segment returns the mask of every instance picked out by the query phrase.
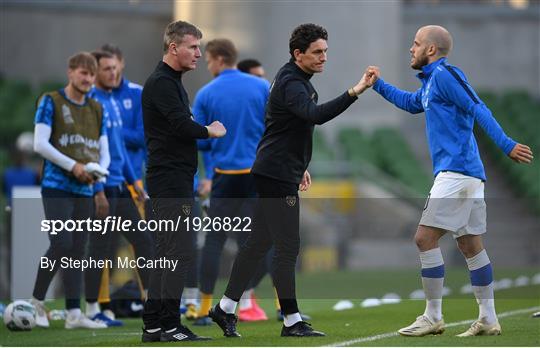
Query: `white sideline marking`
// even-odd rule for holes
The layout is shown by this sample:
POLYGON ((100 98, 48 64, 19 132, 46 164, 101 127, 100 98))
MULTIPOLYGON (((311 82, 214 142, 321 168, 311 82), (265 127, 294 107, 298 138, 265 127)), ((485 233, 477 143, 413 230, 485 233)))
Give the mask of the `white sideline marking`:
MULTIPOLYGON (((358 338, 351 340, 333 343, 328 345, 324 345, 323 347, 341 347, 348 346, 359 343, 369 342, 392 337, 399 335, 397 331, 392 331, 394 332, 390 332, 371 336, 358 338)), ((502 318, 525 313, 532 312, 539 310, 540 307, 538 306, 528 308, 516 310, 501 313, 497 314, 498 318, 502 318)), ((472 323, 475 319, 470 320, 465 320, 457 322, 449 323, 445 325, 446 328, 458 326, 472 323)))

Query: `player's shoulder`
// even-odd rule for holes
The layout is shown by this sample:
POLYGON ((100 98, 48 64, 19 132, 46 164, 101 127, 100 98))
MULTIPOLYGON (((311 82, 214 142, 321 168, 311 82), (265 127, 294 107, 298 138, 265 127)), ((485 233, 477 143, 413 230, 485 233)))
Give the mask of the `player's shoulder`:
POLYGON ((99 100, 95 95, 90 95, 90 92, 87 96, 87 102, 89 107, 96 112, 102 115, 105 113, 105 107, 102 100, 99 100))
POLYGON ((128 88, 134 90, 142 90, 143 88, 143 86, 139 84, 133 82, 129 82, 128 84, 128 88))
POLYGON ((216 85, 216 80, 214 79, 209 82, 201 87, 197 92, 195 96, 196 101, 198 99, 199 101, 202 97, 203 98, 209 94, 211 94, 213 90, 219 90, 218 86, 217 88, 216 85))
POLYGON ((60 93, 57 91, 46 91, 48 92, 44 92, 40 95, 38 97, 36 100, 36 107, 48 107, 52 106, 53 102, 53 96, 60 93))
POLYGON ((102 95, 98 92, 95 86, 94 86, 86 96, 89 104, 93 106, 98 105, 101 109, 105 109, 105 104, 106 102, 102 95))
POLYGON ((265 89, 269 89, 270 84, 269 83, 266 79, 246 73, 242 72, 240 72, 239 77, 246 84, 255 88, 265 89))
POLYGON ((126 89, 134 91, 142 91, 143 87, 143 86, 137 83, 131 81, 125 78, 124 77, 122 84, 126 89))
POLYGON ((458 81, 456 82, 465 81, 466 83, 467 79, 465 73, 461 69, 454 65, 450 64, 446 62, 439 64, 436 69, 437 73, 435 77, 436 81, 458 81))

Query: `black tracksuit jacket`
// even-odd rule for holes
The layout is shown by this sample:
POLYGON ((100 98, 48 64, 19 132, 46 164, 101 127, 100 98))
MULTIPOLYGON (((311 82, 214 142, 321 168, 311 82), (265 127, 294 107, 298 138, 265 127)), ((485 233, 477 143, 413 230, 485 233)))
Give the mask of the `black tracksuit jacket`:
POLYGON ((303 71, 291 60, 279 70, 271 86, 271 90, 265 116, 265 131, 257 149, 256 159, 252 168, 252 173, 282 181, 297 184, 301 182, 303 175, 309 164, 312 154, 312 138, 315 125, 320 125, 336 117, 349 107, 357 98, 349 95, 347 91, 336 98, 321 105, 317 105, 318 97, 317 93, 310 81, 312 75, 303 71))

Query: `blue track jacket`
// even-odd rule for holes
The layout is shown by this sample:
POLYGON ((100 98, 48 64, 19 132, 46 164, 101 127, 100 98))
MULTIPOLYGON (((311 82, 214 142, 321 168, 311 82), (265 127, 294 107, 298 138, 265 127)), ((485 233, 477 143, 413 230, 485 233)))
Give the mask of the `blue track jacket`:
POLYGON ((423 67, 422 72, 417 75, 423 86, 414 92, 405 92, 379 79, 372 88, 397 107, 414 114, 425 112, 426 120, 426 132, 433 165, 433 172, 435 176, 440 172, 445 170, 457 172, 486 181, 485 171, 479 153, 477 144, 473 132, 475 120, 505 154, 509 154, 517 143, 506 135, 487 107, 479 98, 467 81, 463 72, 454 66, 448 65, 445 57, 423 67))

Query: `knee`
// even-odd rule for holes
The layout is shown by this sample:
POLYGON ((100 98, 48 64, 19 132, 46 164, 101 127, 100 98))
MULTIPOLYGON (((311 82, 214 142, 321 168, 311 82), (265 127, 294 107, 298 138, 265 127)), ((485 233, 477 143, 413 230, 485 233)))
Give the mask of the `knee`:
POLYGON ((274 260, 278 260, 287 262, 296 263, 296 260, 299 254, 299 242, 297 243, 291 243, 285 246, 276 247, 275 253, 274 256, 274 260))
POLYGON ((438 240, 433 238, 429 235, 423 234, 417 232, 414 237, 414 241, 417 247, 420 251, 425 251, 436 248, 438 244, 438 240))
POLYGON ((416 245, 419 250, 424 250, 429 241, 429 239, 424 236, 417 233, 414 237, 414 241, 416 245))
POLYGON ((471 242, 469 239, 461 237, 463 238, 457 238, 457 245, 462 254, 467 258, 470 258, 474 256, 480 252, 483 248, 481 246, 471 242))

